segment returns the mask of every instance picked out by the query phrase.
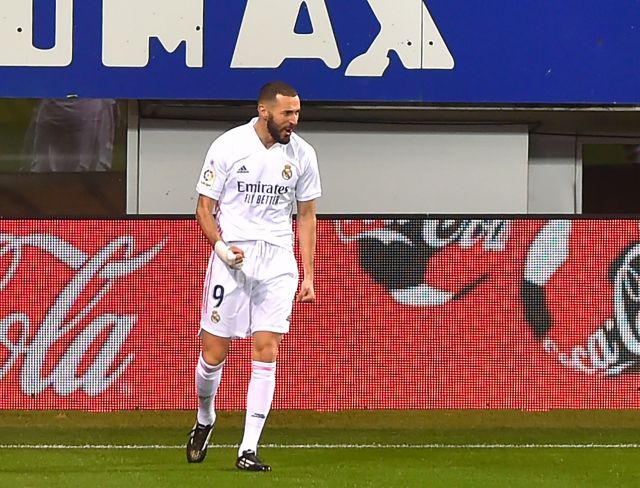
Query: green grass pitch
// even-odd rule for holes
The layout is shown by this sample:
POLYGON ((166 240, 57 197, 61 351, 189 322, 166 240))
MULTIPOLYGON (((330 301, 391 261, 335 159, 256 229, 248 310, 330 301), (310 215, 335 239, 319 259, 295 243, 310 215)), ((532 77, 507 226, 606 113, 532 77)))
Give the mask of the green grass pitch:
POLYGON ((498 411, 354 411, 329 413, 272 411, 261 443, 260 456, 274 467, 271 473, 247 473, 236 470, 233 465, 244 418, 240 412, 220 412, 207 458, 202 464, 190 465, 185 460, 184 445, 193 422, 194 412, 154 412, 148 411, 101 413, 44 411, 40 412, 1 411, 0 416, 0 487, 154 487, 347 487, 611 487, 638 486, 640 447, 640 416, 634 411, 563 411, 541 412, 498 411))

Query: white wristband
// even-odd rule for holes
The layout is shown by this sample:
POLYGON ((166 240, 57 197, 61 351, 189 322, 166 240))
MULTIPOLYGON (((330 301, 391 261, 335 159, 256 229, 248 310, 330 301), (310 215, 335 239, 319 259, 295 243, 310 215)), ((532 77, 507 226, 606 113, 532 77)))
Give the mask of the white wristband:
POLYGON ((238 257, 227 245, 224 241, 218 240, 214 246, 214 250, 217 256, 227 265, 233 269, 239 269, 242 267, 242 263, 237 263, 238 257))

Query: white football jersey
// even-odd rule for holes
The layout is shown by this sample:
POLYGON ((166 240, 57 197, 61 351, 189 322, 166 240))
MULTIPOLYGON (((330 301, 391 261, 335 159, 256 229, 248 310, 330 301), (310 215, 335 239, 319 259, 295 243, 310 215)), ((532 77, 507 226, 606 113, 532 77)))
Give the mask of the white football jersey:
POLYGON ((218 201, 217 221, 223 238, 226 242, 243 241, 265 241, 288 249, 292 248, 293 234, 291 220, 295 201, 309 201, 321 196, 321 186, 316 154, 313 147, 293 132, 287 145, 276 143, 267 150, 256 133, 254 126, 258 119, 254 118, 248 123, 225 132, 213 142, 206 156, 196 189, 198 193, 218 201))

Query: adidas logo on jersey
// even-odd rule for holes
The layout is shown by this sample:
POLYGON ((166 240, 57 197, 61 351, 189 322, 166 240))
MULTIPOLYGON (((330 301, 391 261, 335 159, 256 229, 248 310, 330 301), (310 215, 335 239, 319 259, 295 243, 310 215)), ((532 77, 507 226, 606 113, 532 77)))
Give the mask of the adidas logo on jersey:
POLYGON ((245 165, 242 165, 237 171, 238 174, 245 174, 249 173, 249 172, 245 165))

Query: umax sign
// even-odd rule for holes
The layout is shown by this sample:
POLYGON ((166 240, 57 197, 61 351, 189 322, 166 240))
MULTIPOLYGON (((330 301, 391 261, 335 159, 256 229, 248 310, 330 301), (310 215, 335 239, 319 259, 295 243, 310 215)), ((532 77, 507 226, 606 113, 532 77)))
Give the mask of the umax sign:
POLYGON ((637 86, 640 70, 629 63, 625 55, 637 46, 639 13, 629 1, 613 0, 603 12, 597 0, 557 2, 542 0, 533 4, 515 4, 506 0, 493 0, 479 4, 440 0, 251 0, 232 2, 213 0, 154 1, 96 0, 4 0, 0 15, 0 97, 58 98, 73 97, 147 99, 254 100, 259 87, 268 80, 283 79, 295 85, 306 100, 336 102, 430 102, 447 103, 638 104, 637 86))

